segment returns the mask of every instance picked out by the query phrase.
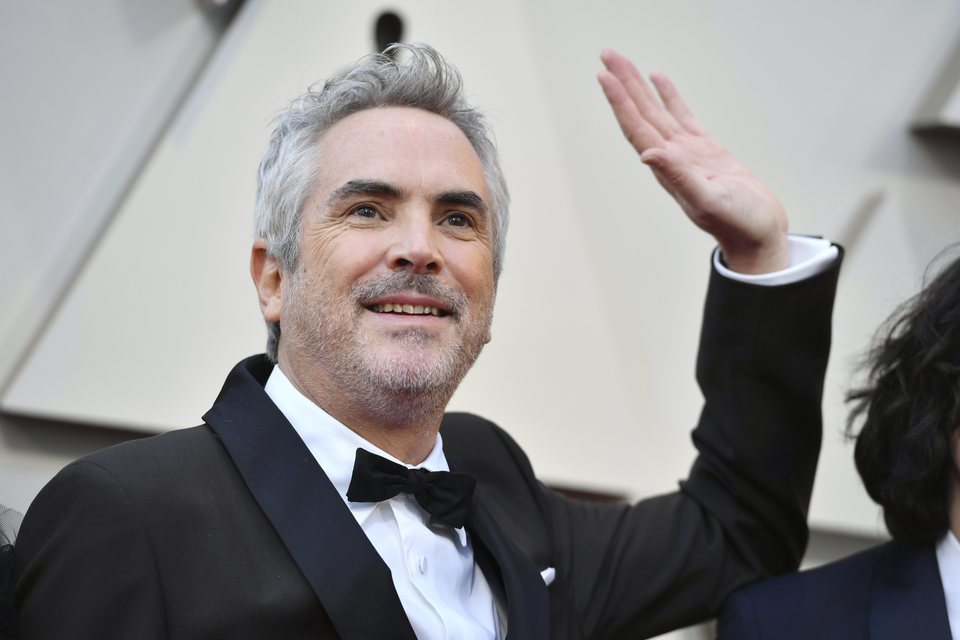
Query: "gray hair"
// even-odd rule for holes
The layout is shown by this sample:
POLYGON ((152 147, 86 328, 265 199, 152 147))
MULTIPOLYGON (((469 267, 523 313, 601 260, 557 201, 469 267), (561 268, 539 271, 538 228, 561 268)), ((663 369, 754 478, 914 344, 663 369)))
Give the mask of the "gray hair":
MULTIPOLYGON (((298 266, 302 206, 312 191, 319 165, 326 158, 316 158, 316 146, 323 134, 345 117, 362 110, 391 106, 419 108, 450 120, 462 131, 479 157, 492 198, 493 242, 493 273, 496 281, 501 273, 509 215, 509 196, 492 132, 480 112, 468 104, 463 94, 461 75, 434 48, 422 44, 396 44, 383 53, 367 56, 327 80, 319 90, 311 89, 291 102, 287 109, 278 116, 270 144, 260 164, 254 218, 256 236, 266 241, 268 254, 275 257, 283 271, 291 272, 298 266)), ((268 323, 267 356, 275 362, 280 334, 279 323, 268 323)))

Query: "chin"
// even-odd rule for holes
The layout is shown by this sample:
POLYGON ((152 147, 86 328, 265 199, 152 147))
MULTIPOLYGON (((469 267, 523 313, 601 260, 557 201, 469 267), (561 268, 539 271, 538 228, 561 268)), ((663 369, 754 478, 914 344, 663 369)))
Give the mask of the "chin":
POLYGON ((384 392, 399 394, 409 394, 452 393, 472 363, 464 360, 462 351, 459 347, 450 349, 408 347, 379 354, 371 360, 367 360, 365 368, 370 385, 384 392))

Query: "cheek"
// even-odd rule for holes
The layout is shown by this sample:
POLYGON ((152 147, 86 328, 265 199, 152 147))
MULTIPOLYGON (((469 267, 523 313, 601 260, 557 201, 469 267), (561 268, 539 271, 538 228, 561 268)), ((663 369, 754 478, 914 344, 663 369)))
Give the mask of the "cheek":
POLYGON ((321 275, 323 280, 331 282, 355 279, 371 270, 378 262, 383 253, 382 245, 369 233, 340 230, 336 233, 308 240, 304 243, 305 253, 309 258, 301 262, 301 269, 309 272, 306 277, 321 275))
POLYGON ((466 244, 460 243, 448 248, 445 257, 446 265, 460 284, 472 297, 481 296, 492 299, 494 288, 493 276, 492 253, 486 246, 475 244, 466 244))

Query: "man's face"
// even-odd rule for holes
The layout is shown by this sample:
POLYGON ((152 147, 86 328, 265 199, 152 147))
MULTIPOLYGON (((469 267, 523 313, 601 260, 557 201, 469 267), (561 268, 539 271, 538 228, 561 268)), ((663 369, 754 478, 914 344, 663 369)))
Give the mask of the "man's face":
POLYGON ((296 359, 325 391, 360 394, 374 402, 385 393, 416 393, 440 390, 451 393, 488 340, 495 290, 492 268, 492 227, 489 192, 479 159, 463 133, 447 119, 418 109, 393 107, 365 110, 343 119, 326 133, 318 145, 319 170, 315 188, 303 207, 300 263, 296 273, 285 274, 282 288, 280 361, 296 359))

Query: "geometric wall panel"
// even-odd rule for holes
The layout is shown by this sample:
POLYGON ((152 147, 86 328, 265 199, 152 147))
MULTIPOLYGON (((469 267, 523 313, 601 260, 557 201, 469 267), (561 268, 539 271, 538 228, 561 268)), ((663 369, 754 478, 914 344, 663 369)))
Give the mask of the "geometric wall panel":
POLYGON ((55 0, 42 3, 0 3, 0 82, 6 97, 0 104, 0 225, 4 248, 0 255, 0 296, 4 306, 0 318, 0 394, 25 351, 96 242, 120 203, 223 31, 225 22, 193 0, 172 0, 160 3, 149 0, 91 0, 81 3, 55 0))
POLYGON ((919 132, 941 132, 950 133, 956 136, 960 131, 960 40, 952 53, 943 64, 936 78, 926 92, 913 119, 912 129, 919 132))

